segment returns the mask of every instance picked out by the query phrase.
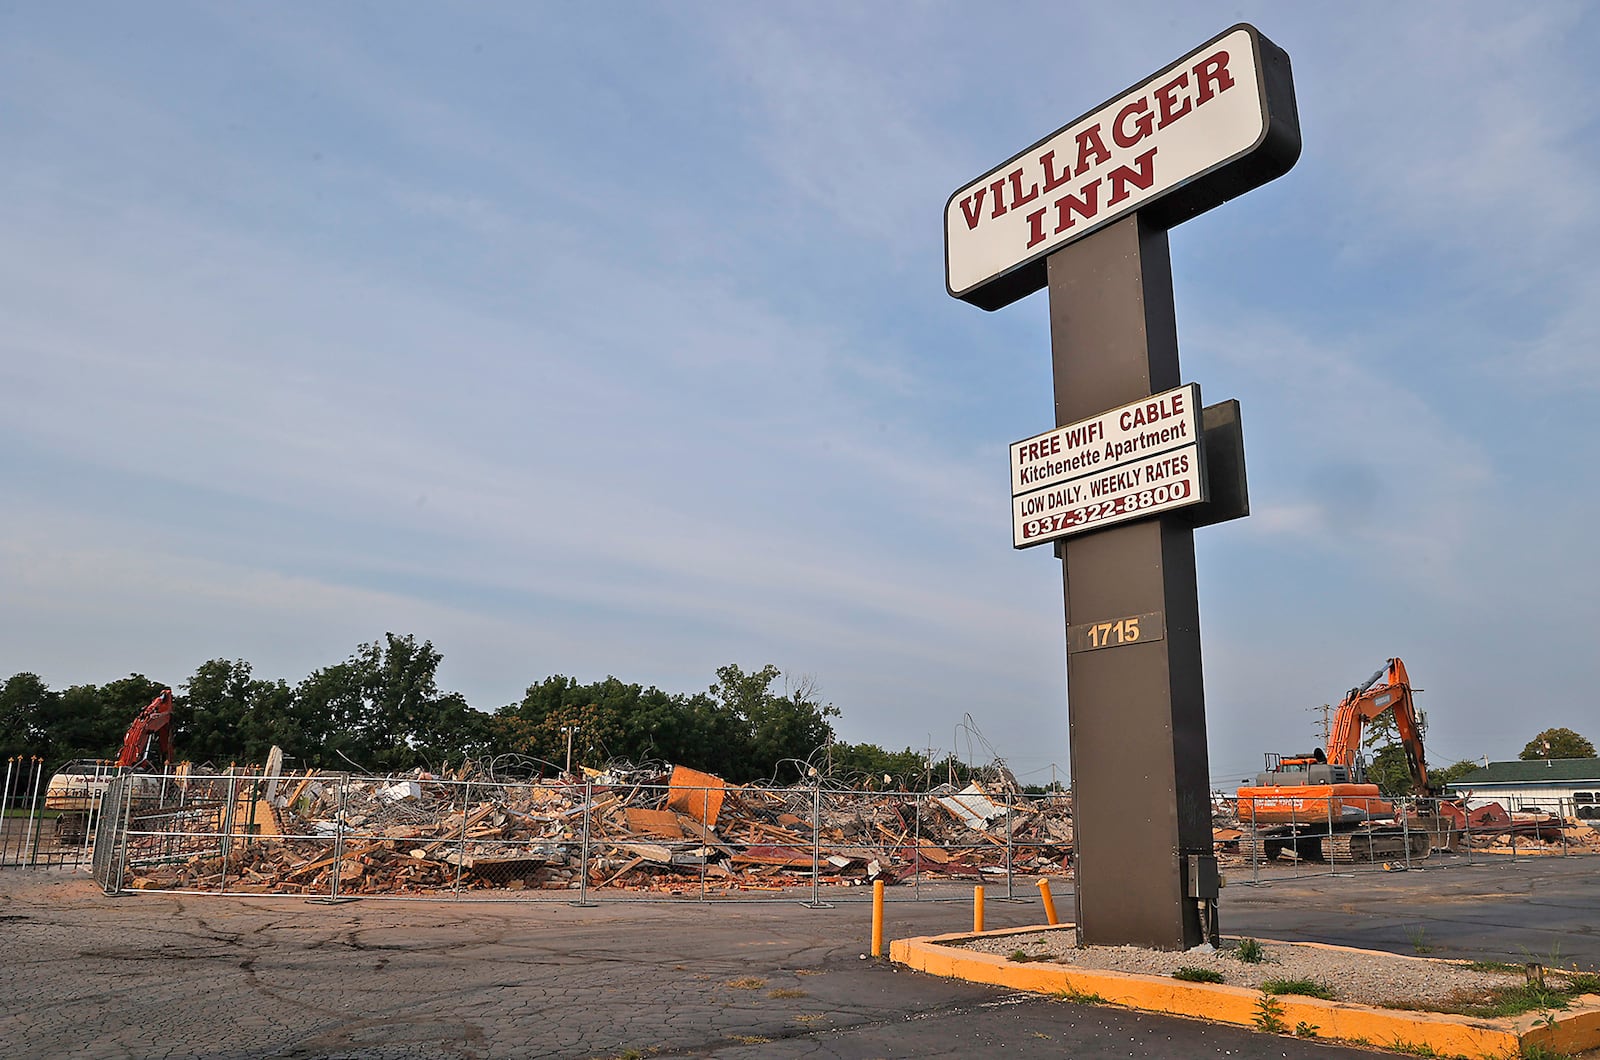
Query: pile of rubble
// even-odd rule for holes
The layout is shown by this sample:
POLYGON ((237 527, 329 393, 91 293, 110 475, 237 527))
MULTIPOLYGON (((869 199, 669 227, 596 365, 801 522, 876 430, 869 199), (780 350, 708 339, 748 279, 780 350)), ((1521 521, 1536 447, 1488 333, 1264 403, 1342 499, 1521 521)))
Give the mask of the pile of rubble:
POLYGON ((505 782, 466 768, 449 776, 416 773, 382 779, 315 774, 231 781, 221 797, 218 777, 136 814, 129 832, 126 887, 255 893, 419 895, 437 891, 614 889, 679 894, 902 882, 914 876, 973 879, 1066 872, 1073 838, 1069 799, 1027 797, 1010 778, 915 793, 843 789, 814 782, 782 789, 735 785, 681 766, 590 771, 585 782, 534 780, 505 782))

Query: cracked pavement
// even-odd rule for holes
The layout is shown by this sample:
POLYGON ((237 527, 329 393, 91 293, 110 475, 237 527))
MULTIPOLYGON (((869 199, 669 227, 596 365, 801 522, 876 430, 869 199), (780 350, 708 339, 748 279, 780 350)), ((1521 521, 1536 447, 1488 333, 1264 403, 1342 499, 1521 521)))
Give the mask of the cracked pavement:
MULTIPOLYGON (((824 1058, 967 1057, 983 1049, 1021 1056, 1371 1058, 1371 1052, 938 979, 866 958, 871 907, 856 894, 826 910, 790 903, 618 902, 583 908, 561 903, 363 901, 323 905, 295 898, 136 894, 107 899, 85 878, 58 871, 0 871, 0 1057, 534 1057, 593 1058, 668 1056, 824 1058)), ((1570 858, 1356 877, 1311 877, 1225 891, 1223 930, 1412 951, 1422 936, 1439 955, 1519 959, 1558 952, 1563 963, 1600 964, 1592 910, 1600 908, 1595 859, 1570 858)), ((896 894, 887 906, 886 939, 961 930, 971 924, 970 890, 952 886, 921 893, 950 900, 911 902, 896 894)), ((1008 903, 990 898, 988 927, 1022 926, 1043 920, 1037 899, 1008 903)))

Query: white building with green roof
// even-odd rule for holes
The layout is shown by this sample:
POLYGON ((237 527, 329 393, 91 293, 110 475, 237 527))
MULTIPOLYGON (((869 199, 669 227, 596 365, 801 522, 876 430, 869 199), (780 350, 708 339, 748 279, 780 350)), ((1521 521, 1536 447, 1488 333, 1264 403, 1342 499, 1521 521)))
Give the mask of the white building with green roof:
POLYGON ((1509 811, 1540 809, 1561 815, 1600 822, 1600 758, 1584 758, 1493 762, 1447 785, 1448 794, 1468 797, 1469 807, 1497 801, 1509 811))

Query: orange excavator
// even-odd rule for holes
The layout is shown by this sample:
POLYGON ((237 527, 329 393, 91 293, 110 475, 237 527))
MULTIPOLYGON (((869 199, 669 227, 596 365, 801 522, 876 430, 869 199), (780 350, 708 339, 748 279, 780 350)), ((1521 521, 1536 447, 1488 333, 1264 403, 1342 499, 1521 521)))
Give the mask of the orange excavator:
POLYGON ((45 809, 57 811, 55 827, 58 841, 64 845, 83 841, 91 813, 96 811, 112 777, 121 771, 160 772, 170 767, 173 754, 172 689, 163 690, 136 716, 126 732, 117 760, 78 759, 67 763, 50 780, 46 794, 45 809))
POLYGON ((1430 833, 1437 830, 1433 821, 1396 821, 1394 805, 1382 798, 1378 785, 1367 782, 1358 752, 1365 723, 1392 711, 1410 776, 1411 794, 1426 799, 1436 794, 1428 779, 1420 725, 1407 672, 1402 660, 1393 657, 1363 684, 1350 690, 1340 703, 1330 729, 1328 750, 1288 756, 1268 753, 1265 770, 1257 775, 1255 783, 1237 789, 1237 811, 1241 824, 1252 829, 1269 860, 1288 848, 1301 857, 1322 860, 1381 860, 1400 856, 1425 857, 1431 846, 1430 833))

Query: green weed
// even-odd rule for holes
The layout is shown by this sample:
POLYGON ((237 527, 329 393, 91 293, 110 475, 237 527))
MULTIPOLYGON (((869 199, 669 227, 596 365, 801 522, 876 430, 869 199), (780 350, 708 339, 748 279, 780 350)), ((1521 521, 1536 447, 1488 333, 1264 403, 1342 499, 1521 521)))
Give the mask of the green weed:
POLYGON ((1574 972, 1567 975, 1567 991, 1574 996, 1586 994, 1600 994, 1600 974, 1574 972))
POLYGON ((1053 992, 1052 996, 1059 1000, 1077 1004, 1098 1005, 1109 1004, 1108 1000, 1094 992, 1081 992, 1069 987, 1053 992))
POLYGON ((1263 980, 1261 988, 1266 994, 1307 996, 1327 1000, 1334 1000, 1334 992, 1330 987, 1310 979, 1274 979, 1263 980))
POLYGON ((1306 1039, 1313 1039, 1319 1037, 1318 1033, 1320 1029, 1319 1025, 1311 1025, 1304 1021, 1298 1021, 1294 1029, 1294 1033, 1296 1037, 1306 1039))
POLYGON ((1265 958, 1265 949, 1257 939, 1247 937, 1240 940, 1235 950, 1234 956, 1241 962, 1255 964, 1261 963, 1265 958))
POLYGON ((1420 926, 1405 928, 1408 939, 1412 942, 1414 953, 1420 955, 1425 954, 1433 951, 1434 947, 1425 943, 1425 928, 1420 926))
POLYGON ((1517 1055, 1517 1060, 1572 1060, 1571 1054, 1549 1050, 1543 1046, 1535 1043, 1530 1043, 1524 1045, 1517 1055))
POLYGON ((1224 976, 1219 972, 1213 969, 1193 966, 1183 966, 1172 973, 1173 978, 1190 982, 1221 983, 1225 981, 1224 976))
POLYGON ((1254 1023, 1257 1029, 1263 1033, 1280 1034, 1288 1030, 1288 1026, 1282 1018, 1284 1010, 1280 1002, 1274 997, 1264 994, 1257 1002, 1254 1023))
POLYGON ((1017 949, 1010 954, 1007 959, 1013 962, 1024 963, 1044 961, 1049 958, 1043 954, 1028 954, 1025 950, 1017 949))

